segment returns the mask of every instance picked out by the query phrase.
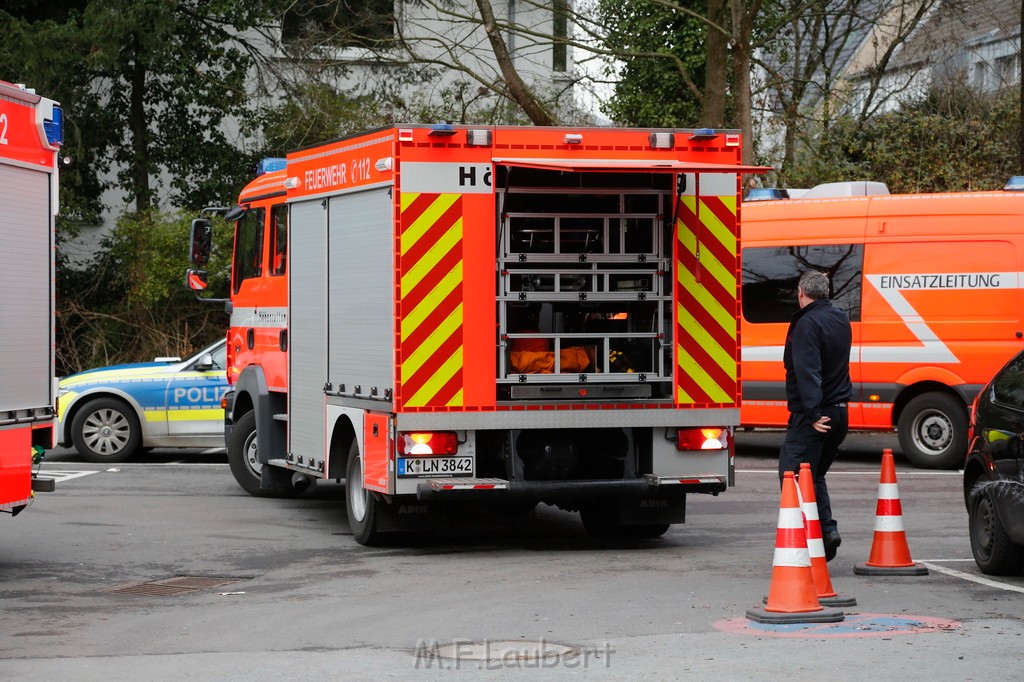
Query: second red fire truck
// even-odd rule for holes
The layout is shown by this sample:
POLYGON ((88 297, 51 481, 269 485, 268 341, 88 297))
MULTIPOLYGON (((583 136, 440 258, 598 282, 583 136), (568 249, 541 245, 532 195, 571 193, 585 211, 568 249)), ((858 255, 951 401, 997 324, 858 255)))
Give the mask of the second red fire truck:
MULTIPOLYGON (((523 512, 542 502, 580 512, 588 533, 651 538, 684 519, 687 493, 722 493, 733 481, 733 429, 739 420, 739 200, 741 172, 739 134, 733 131, 441 126, 391 127, 309 148, 266 162, 226 217, 235 224, 228 340, 229 379, 235 388, 227 412, 227 456, 238 483, 252 495, 292 495, 319 479, 346 479, 346 507, 356 541, 371 545, 389 531, 427 529, 471 501, 523 512)), ((212 223, 202 217, 193 223, 192 258, 197 269, 207 263, 212 223)), ((188 279, 193 289, 205 287, 205 272, 191 269, 188 279)))
POLYGON ((0 249, 6 261, 0 272, 0 318, 3 322, 4 351, 0 355, 0 511, 16 515, 31 504, 35 492, 54 490, 54 480, 33 474, 42 451, 53 447, 55 390, 54 369, 54 219, 58 204, 58 174, 57 155, 63 140, 63 116, 58 104, 23 87, 0 81, 0 249))

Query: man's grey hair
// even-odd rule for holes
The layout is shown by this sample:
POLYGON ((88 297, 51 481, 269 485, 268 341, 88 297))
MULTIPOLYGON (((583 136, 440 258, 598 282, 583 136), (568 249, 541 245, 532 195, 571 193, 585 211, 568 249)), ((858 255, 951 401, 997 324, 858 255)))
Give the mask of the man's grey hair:
POLYGON ((803 292, 805 296, 813 300, 829 299, 829 279, 826 273, 814 270, 803 273, 799 279, 798 286, 803 292))

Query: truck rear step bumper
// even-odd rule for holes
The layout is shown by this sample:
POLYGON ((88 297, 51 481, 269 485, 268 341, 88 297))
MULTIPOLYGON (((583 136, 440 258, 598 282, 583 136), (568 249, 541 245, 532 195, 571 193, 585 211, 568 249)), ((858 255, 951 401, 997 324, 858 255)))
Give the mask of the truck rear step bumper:
POLYGON ((517 499, 530 498, 546 500, 625 496, 642 497, 651 494, 660 488, 670 488, 676 492, 717 494, 726 490, 726 476, 717 474, 700 474, 691 476, 661 477, 650 475, 634 480, 515 481, 493 478, 444 478, 426 479, 417 486, 417 499, 422 501, 452 499, 517 499))

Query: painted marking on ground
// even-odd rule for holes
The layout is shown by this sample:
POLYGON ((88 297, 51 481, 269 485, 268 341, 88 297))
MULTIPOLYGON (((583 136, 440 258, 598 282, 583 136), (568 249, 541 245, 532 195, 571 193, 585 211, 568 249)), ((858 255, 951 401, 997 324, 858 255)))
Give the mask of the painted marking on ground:
MULTIPOLYGON (((897 470, 898 477, 913 476, 963 476, 963 471, 911 471, 897 470)), ((872 470, 856 470, 852 471, 832 470, 828 472, 827 476, 844 475, 870 475, 877 478, 880 470, 874 469, 872 470)), ((752 474, 773 474, 778 476, 778 469, 738 469, 735 473, 752 474)))
POLYGON ((72 470, 42 470, 38 473, 41 477, 52 478, 59 483, 93 474, 100 472, 95 470, 90 471, 72 470))
POLYGON ((953 569, 937 565, 930 562, 922 562, 931 570, 954 577, 977 583, 1006 591, 1015 592, 1024 594, 1024 587, 1000 582, 986 577, 974 575, 953 569))
POLYGON ((962 628, 959 622, 947 619, 923 616, 867 613, 854 614, 846 612, 844 621, 837 623, 815 624, 794 624, 774 625, 757 623, 744 617, 722 620, 712 624, 717 630, 728 633, 787 638, 846 638, 889 637, 897 635, 910 635, 952 630, 962 628))

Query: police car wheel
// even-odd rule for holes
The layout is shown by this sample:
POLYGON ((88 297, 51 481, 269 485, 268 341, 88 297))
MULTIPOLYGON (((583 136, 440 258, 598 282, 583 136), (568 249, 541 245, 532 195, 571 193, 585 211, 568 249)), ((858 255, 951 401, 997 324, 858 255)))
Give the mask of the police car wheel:
POLYGON ((229 466, 233 475, 240 486, 251 495, 259 497, 269 496, 269 494, 261 490, 261 477, 262 465, 257 458, 257 448, 255 412, 250 411, 237 420, 234 425, 228 445, 228 456, 229 466))
POLYGON ((357 443, 354 439, 349 450, 346 469, 346 509, 350 526, 352 530, 354 539, 361 545, 374 545, 381 539, 382 535, 377 529, 377 515, 379 502, 375 495, 362 487, 363 475, 363 466, 357 443))
POLYGON ((141 441, 141 430, 138 418, 132 409, 123 401, 113 398, 106 397, 92 400, 80 407, 72 422, 71 434, 76 450, 88 461, 96 463, 111 463, 122 462, 137 452, 141 441))
POLYGON ((958 397, 950 394, 933 392, 920 395, 910 400, 901 412, 897 427, 897 434, 903 453, 913 465, 924 468, 947 469, 962 466, 967 450, 967 415, 965 402, 958 397))

